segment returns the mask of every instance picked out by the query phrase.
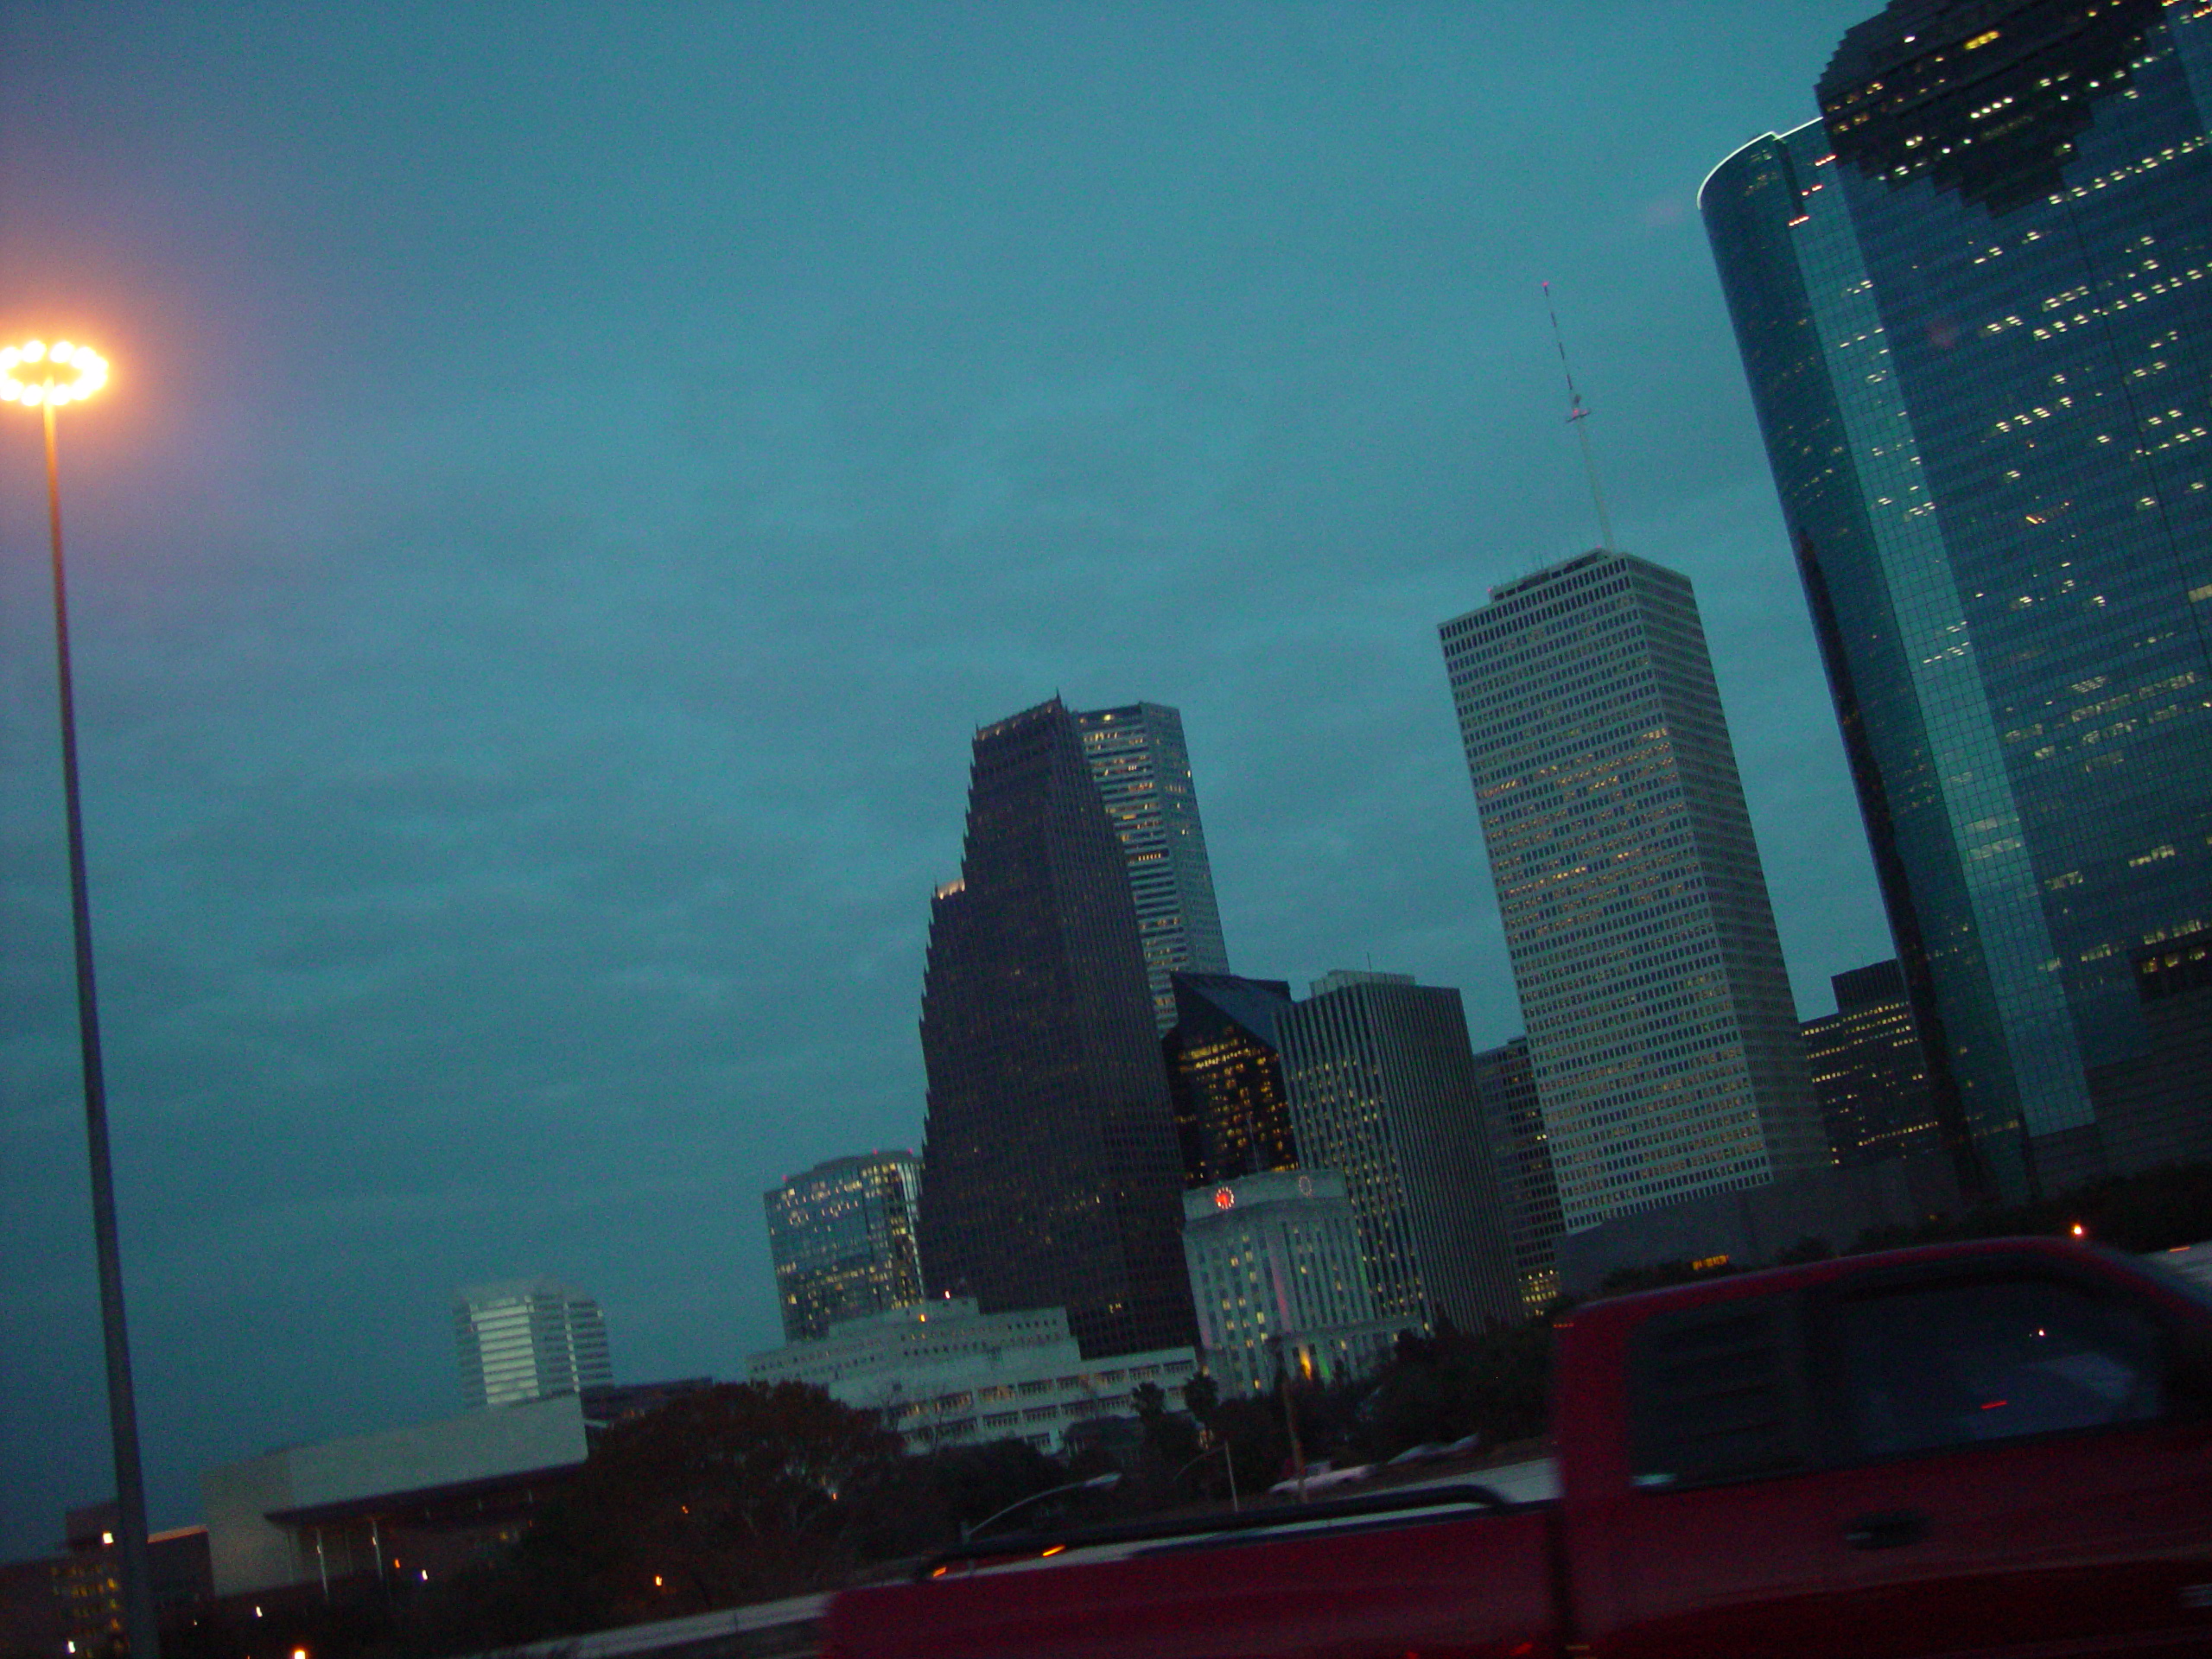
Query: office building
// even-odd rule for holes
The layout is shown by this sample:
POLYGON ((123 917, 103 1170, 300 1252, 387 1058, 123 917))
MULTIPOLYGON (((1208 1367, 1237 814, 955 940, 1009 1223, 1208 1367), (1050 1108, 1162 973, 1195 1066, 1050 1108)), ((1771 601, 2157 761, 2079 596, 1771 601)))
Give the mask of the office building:
POLYGON ((2164 1165, 2212 1163, 2212 929, 2134 950, 2130 958, 2147 1041, 2141 1054, 2091 1069, 2089 1078, 2108 1166, 2114 1173, 2135 1173, 2164 1165))
POLYGON ((1184 1245, 1208 1370, 1224 1395, 1264 1393, 1285 1370, 1294 1380, 1327 1384, 1350 1381, 1370 1372, 1389 1354, 1398 1332, 1413 1328, 1416 1320, 1378 1319, 1355 1216, 1343 1177, 1332 1170, 1248 1174, 1184 1193, 1184 1245))
POLYGON ((1276 1020, 1293 1001, 1287 982, 1179 972, 1171 976, 1177 1019, 1162 1042, 1186 1190, 1250 1174, 1296 1169, 1299 1162, 1276 1036, 1276 1020))
POLYGON ((1808 1069, 1833 1156, 1840 1166, 1872 1162, 1893 1156, 1943 1150, 1944 1142, 1928 1084, 1927 1070, 1899 964, 1894 959, 1831 976, 1839 1012, 1802 1024, 1808 1069))
POLYGON ((604 1321, 595 1301, 550 1279, 536 1278, 467 1287, 455 1294, 454 1322, 463 1398, 469 1409, 503 1407, 612 1384, 613 1374, 604 1321))
POLYGON ((1490 1159, 1460 997, 1454 988, 1420 986, 1408 975, 1338 970, 1314 982, 1311 997, 1281 1012, 1277 1028, 1297 1143, 1305 1166, 1339 1173, 1355 1218, 1377 1318, 1410 1320, 1428 1330, 1441 1318, 1465 1332, 1521 1317, 1501 1191, 1490 1159))
POLYGON ((1547 1309, 1561 1294, 1557 1262, 1557 1241, 1564 1227, 1557 1184, 1552 1167, 1547 1135, 1525 1037, 1516 1037, 1502 1046, 1474 1055, 1476 1084, 1493 1165, 1497 1175, 1522 1312, 1532 1318, 1547 1309))
POLYGON ((823 1335, 836 1321, 917 1303, 924 1292, 915 1237, 921 1181, 921 1160, 910 1152, 896 1151, 836 1158, 791 1177, 763 1195, 782 1325, 787 1340, 823 1335))
POLYGON ((1229 966, 1197 797, 1179 713, 1172 707, 1149 702, 1075 715, 1087 761, 1123 849, 1157 1029, 1164 1033, 1176 1018, 1170 976, 1177 970, 1226 975, 1229 966))
POLYGON ((982 728, 975 735, 963 870, 934 897, 920 1024, 928 1095, 919 1250, 931 1293, 973 1297, 985 1313, 1064 1306, 1074 1336, 1089 1357, 1186 1346, 1196 1334, 1179 1239, 1180 1173, 1175 1133, 1122 851, 1088 766, 1075 721, 1057 699, 982 728))
POLYGON ((2104 1166, 2088 1071, 2145 1054, 2151 1040, 2130 967, 2132 952, 2212 924, 2212 428, 2204 340, 2212 338, 2212 19, 2201 6, 2133 0, 2090 6, 1912 1, 1850 29, 1818 85, 1821 121, 1746 144, 1706 181, 1700 203, 1823 657, 1943 1129, 1973 1189, 1994 1198, 2064 1190, 2104 1166))
POLYGON ((1796 1015, 1691 584, 1678 573, 1629 555, 1599 549, 1491 590, 1490 604, 1442 626, 1443 646, 1522 1010, 1565 1231, 1714 1191, 1752 1186, 1828 1161, 1800 1052, 1796 1015))
POLYGON ((1135 1415, 1135 1391, 1148 1383, 1160 1389, 1171 1410, 1183 1408, 1182 1388, 1198 1370, 1198 1352, 1189 1345, 1093 1359, 1083 1356, 1063 1308, 1039 1308, 993 1314, 982 1313, 972 1299, 934 1297, 924 1303, 840 1324, 827 1338, 802 1341, 749 1357, 747 1380, 760 1383, 801 1382, 822 1389, 846 1405, 880 1413, 915 1452, 1000 1440, 1022 1440, 1050 1455, 1064 1451, 1071 1433, 1105 1418, 1135 1415))

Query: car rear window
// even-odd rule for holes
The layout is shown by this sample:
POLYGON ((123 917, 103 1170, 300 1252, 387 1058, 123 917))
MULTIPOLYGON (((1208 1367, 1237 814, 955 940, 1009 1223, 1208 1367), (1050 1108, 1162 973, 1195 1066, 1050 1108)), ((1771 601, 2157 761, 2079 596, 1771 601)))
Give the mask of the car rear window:
POLYGON ((1802 1363, 1795 1299, 1765 1298, 1731 1301, 1654 1317, 1631 1336, 1629 1365, 1631 1478, 1642 1489, 1669 1490, 1752 1478, 1801 1469, 1808 1462, 1802 1363))

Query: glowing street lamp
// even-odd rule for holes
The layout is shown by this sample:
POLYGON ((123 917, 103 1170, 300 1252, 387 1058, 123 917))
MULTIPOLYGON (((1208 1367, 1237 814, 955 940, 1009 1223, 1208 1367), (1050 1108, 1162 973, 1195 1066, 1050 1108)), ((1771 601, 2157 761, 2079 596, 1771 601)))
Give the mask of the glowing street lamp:
POLYGON ((96 392, 107 381, 107 361, 91 347, 70 342, 35 340, 0 348, 0 402, 42 410, 58 663, 59 695, 84 1095, 118 1501, 124 1634, 131 1659, 158 1659, 157 1630, 152 1606, 143 1484, 124 1313, 96 997, 77 754, 56 453, 56 410, 96 392))

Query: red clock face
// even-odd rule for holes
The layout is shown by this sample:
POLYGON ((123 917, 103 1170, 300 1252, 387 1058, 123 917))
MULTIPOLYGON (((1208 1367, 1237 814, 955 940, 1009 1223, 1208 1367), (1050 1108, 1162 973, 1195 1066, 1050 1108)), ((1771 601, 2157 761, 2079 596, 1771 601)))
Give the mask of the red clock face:
POLYGON ((1225 1210, 1234 1206, 1236 1200, 1235 1193, 1226 1186, 1218 1187, 1214 1195, 1214 1201, 1217 1208, 1225 1210))

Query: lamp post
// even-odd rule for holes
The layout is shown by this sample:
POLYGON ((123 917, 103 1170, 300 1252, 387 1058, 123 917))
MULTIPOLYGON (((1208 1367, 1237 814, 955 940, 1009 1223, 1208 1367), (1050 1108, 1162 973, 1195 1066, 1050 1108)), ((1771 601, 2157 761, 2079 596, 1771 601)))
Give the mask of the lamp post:
POLYGON ((118 1506, 124 1635, 131 1659, 158 1659, 158 1635, 152 1606, 144 1495, 124 1310, 98 1016, 77 753, 57 465, 56 411, 97 391, 108 378, 106 360, 88 346, 35 340, 0 348, 0 401, 41 410, 43 418, 52 575, 54 600, 60 713, 83 1086, 118 1506))
POLYGON ((1050 1497, 1081 1491, 1103 1491, 1117 1485, 1123 1477, 1117 1471, 1039 1491, 1004 1507, 974 1525, 962 1524, 963 1542, 972 1541, 995 1522, 1016 1510, 1050 1497))

